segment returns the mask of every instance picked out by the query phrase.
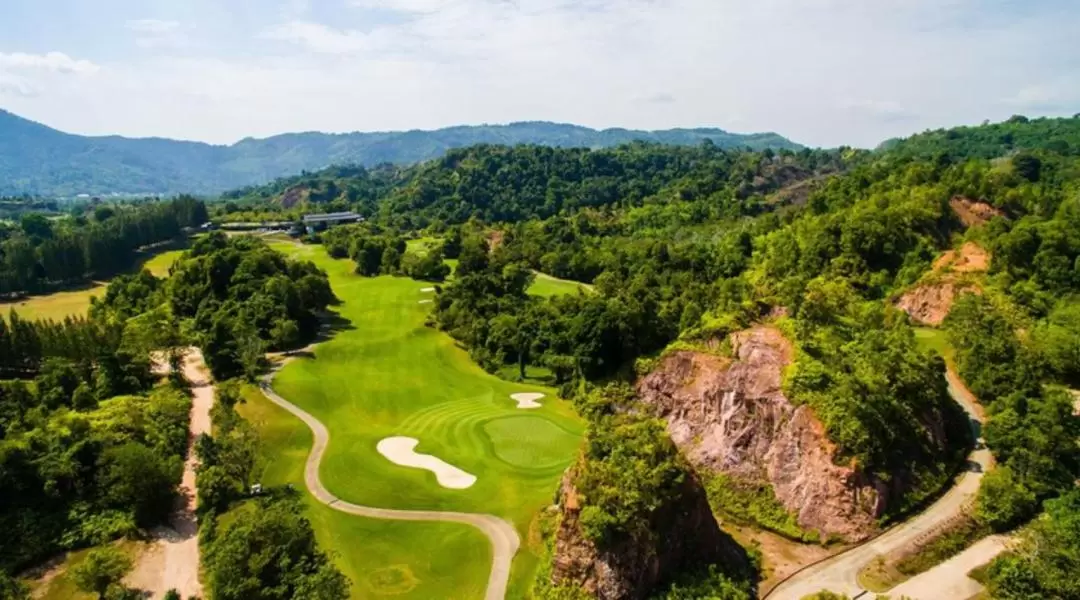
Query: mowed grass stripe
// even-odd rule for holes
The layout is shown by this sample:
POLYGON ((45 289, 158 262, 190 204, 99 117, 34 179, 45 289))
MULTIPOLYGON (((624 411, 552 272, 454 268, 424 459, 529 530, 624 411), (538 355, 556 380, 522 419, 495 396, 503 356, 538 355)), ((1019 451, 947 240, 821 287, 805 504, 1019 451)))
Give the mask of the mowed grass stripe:
MULTIPOLYGON (((494 514, 512 522, 526 541, 532 518, 550 502, 563 470, 577 457, 584 423, 552 389, 503 381, 481 370, 449 336, 423 325, 432 305, 418 303, 435 295, 419 291, 431 284, 393 277, 364 278, 354 275, 352 261, 331 259, 320 249, 304 256, 328 272, 334 292, 343 302, 334 309, 351 326, 315 348, 313 358, 294 361, 280 372, 274 382, 276 391, 326 424, 332 437, 319 474, 327 488, 344 500, 362 505, 494 514), (376 451, 377 442, 389 436, 412 436, 420 441, 417 452, 431 454, 478 477, 476 484, 466 490, 441 488, 431 472, 395 465, 376 451), (486 426, 491 421, 526 413, 551 424, 534 440, 513 436, 491 436, 486 426), (520 412, 509 395, 520 392, 546 393, 541 409, 520 412)), ((537 562, 535 549, 525 547, 516 557, 510 597, 523 597, 537 562)), ((286 243, 274 246, 292 255, 297 246, 286 243)), ((449 593, 431 597, 470 597, 449 593)), ((421 552, 413 560, 426 560, 421 552)))

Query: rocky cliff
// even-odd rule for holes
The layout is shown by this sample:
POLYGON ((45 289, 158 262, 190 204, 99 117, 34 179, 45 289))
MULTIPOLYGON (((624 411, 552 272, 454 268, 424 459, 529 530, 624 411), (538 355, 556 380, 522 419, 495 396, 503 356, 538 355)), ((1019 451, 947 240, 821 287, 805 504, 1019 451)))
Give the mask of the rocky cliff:
POLYGON ((648 531, 631 537, 623 537, 602 548, 583 535, 580 519, 582 509, 572 470, 563 479, 559 495, 559 522, 556 530, 551 581, 556 585, 578 586, 599 600, 633 600, 648 598, 658 585, 696 566, 719 565, 721 571, 731 573, 743 571, 750 566, 746 553, 737 543, 720 529, 712 513, 703 489, 696 478, 689 476, 684 480, 678 492, 665 498, 665 504, 655 511, 650 519, 648 531))
POLYGON ((856 469, 834 463, 835 448, 826 438, 823 427, 808 406, 794 406, 781 390, 783 369, 793 361, 793 347, 778 330, 763 325, 731 335, 732 359, 689 351, 678 351, 663 358, 656 369, 637 384, 641 401, 653 407, 667 423, 668 433, 694 467, 722 473, 747 481, 770 484, 781 504, 796 515, 800 528, 853 541, 864 540, 876 531, 876 521, 884 509, 889 490, 856 469))

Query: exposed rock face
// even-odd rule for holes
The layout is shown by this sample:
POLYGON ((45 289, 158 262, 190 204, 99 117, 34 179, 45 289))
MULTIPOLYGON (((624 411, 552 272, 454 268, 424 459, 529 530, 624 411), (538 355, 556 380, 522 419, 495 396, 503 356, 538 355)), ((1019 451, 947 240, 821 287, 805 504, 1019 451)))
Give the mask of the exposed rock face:
POLYGON ((721 531, 711 511, 704 491, 696 479, 687 476, 680 494, 668 499, 668 504, 657 510, 650 524, 650 530, 645 539, 627 538, 602 549, 582 535, 579 519, 581 509, 571 470, 563 479, 560 492, 560 521, 556 533, 552 575, 553 582, 560 585, 571 584, 579 586, 600 600, 637 600, 649 597, 658 585, 693 565, 718 564, 730 571, 745 568, 748 564, 745 552, 735 541, 721 531))
POLYGON ((1003 212, 987 203, 960 196, 954 196, 949 203, 951 207, 965 227, 971 227, 981 225, 989 221, 995 216, 1004 216, 1003 212))
POLYGON ((959 251, 949 250, 935 260, 929 280, 907 291, 897 302, 897 307, 909 314, 914 320, 920 323, 935 326, 941 325, 957 297, 964 293, 981 294, 981 289, 974 283, 962 281, 961 275, 984 272, 989 268, 990 254, 974 242, 966 242, 959 251))
POLYGON ((731 335, 734 360, 688 351, 675 352, 664 359, 657 369, 639 382, 638 393, 642 401, 654 407, 667 422, 671 438, 695 467, 772 485, 778 500, 797 516, 798 524, 804 529, 856 541, 867 538, 876 531, 876 518, 882 514, 888 494, 886 488, 852 468, 834 464, 835 447, 825 437, 824 428, 808 406, 794 406, 781 391, 782 371, 793 360, 793 348, 778 330, 764 325, 731 335))

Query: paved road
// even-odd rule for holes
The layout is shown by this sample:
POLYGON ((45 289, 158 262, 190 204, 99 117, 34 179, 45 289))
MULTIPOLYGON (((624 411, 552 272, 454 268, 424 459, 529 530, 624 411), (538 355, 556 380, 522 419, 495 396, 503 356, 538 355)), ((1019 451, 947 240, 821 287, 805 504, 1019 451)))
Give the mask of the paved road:
MULTIPOLYGON (((927 532, 931 531, 963 511, 976 494, 983 474, 993 466, 992 456, 980 437, 974 452, 968 458, 970 468, 958 478, 953 488, 920 515, 889 530, 877 538, 803 570, 782 583, 764 597, 770 600, 797 600, 822 590, 829 590, 856 598, 868 593, 857 583, 857 575, 862 568, 878 557, 906 547, 927 532)), ((981 424, 984 419, 982 408, 950 369, 947 374, 949 394, 958 402, 973 421, 981 424)), ((961 576, 966 578, 966 570, 961 576)))
POLYGON ((329 441, 329 433, 326 427, 314 417, 274 392, 268 379, 261 384, 262 393, 270 400, 301 419, 313 431, 314 443, 305 466, 305 483, 310 492, 322 503, 334 509, 347 513, 370 518, 409 521, 435 521, 461 523, 475 527, 483 532, 490 540, 493 550, 492 567, 484 600, 501 600, 505 598, 513 558, 520 545, 520 539, 512 524, 493 515, 454 512, 401 510, 369 507, 348 503, 336 497, 325 488, 319 477, 319 466, 329 441))
POLYGON ((962 600, 976 596, 984 587, 966 575, 973 569, 988 563, 1007 548, 1010 537, 996 535, 982 539, 963 552, 927 571, 918 575, 887 592, 892 598, 908 597, 917 600, 962 600))

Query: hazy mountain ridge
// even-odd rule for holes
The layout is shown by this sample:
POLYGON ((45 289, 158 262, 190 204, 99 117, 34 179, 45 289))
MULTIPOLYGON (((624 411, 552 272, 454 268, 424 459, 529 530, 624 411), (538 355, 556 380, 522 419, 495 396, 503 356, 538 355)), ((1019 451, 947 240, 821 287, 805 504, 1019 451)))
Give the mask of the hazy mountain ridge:
POLYGON ((697 145, 708 139, 720 147, 780 148, 797 149, 803 147, 775 133, 735 134, 713 128, 642 131, 622 129, 595 130, 580 126, 545 122, 523 122, 506 125, 455 126, 438 130, 331 134, 312 132, 283 134, 264 139, 248 138, 229 146, 156 138, 92 137, 67 134, 0 109, 0 194, 29 194, 49 196, 69 196, 78 194, 191 192, 207 194, 269 181, 275 178, 337 164, 373 165, 387 162, 405 164, 436 158, 449 149, 479 144, 534 144, 563 147, 608 147, 637 140, 676 145, 697 145))

